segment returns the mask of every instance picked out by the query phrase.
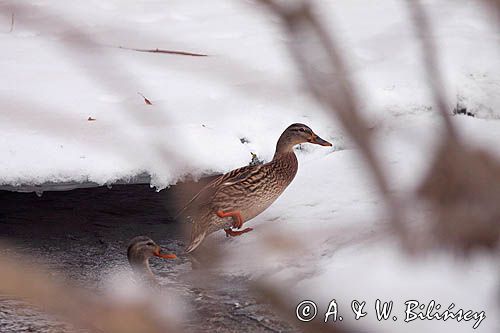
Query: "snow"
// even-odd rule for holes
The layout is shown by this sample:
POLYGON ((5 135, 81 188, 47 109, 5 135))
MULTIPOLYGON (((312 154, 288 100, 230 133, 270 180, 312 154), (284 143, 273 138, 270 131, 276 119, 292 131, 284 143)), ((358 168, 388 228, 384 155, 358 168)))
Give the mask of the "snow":
MULTIPOLYGON (((467 260, 455 258, 445 251, 429 251, 418 256, 412 256, 404 252, 388 226, 388 220, 376 189, 366 174, 354 151, 339 151, 322 158, 301 159, 299 173, 295 181, 270 209, 248 224, 256 229, 244 237, 230 242, 223 253, 225 270, 231 274, 247 274, 254 280, 262 280, 276 288, 290 299, 290 307, 294 308, 301 300, 314 300, 318 307, 318 318, 324 317, 331 299, 337 300, 344 322, 362 331, 372 332, 471 332, 474 322, 438 321, 422 321, 404 322, 405 302, 412 299, 427 304, 433 299, 445 309, 454 302, 456 309, 484 311, 487 317, 478 328, 478 332, 497 332, 500 324, 497 315, 500 308, 498 304, 498 261, 495 256, 477 253, 467 260), (386 302, 393 301, 393 314, 398 317, 398 321, 377 321, 374 309, 376 299, 386 302), (352 300, 366 301, 366 317, 356 321, 351 310, 352 300)), ((399 177, 414 178, 414 172, 422 169, 413 163, 414 159, 404 150, 390 149, 390 156, 395 162, 390 163, 400 171, 399 177)), ((401 180, 410 189, 414 181, 401 180)), ((223 241, 224 237, 221 233, 218 238, 223 241)))
MULTIPOLYGON (((2 154, 0 184, 21 185, 63 181, 109 183, 145 172, 152 176, 152 184, 161 189, 189 175, 196 177, 207 173, 224 172, 251 161, 251 151, 266 161, 272 157, 275 141, 283 129, 292 122, 305 122, 322 135, 340 145, 346 144, 341 130, 306 94, 285 48, 286 39, 276 19, 271 19, 253 4, 221 1, 216 5, 174 1, 167 4, 159 2, 107 1, 67 5, 59 1, 27 1, 10 6, 5 2, 1 24, 6 27, 0 38, 5 51, 0 64, 4 80, 0 84, 3 110, 0 114, 1 146, 2 154), (137 52, 116 48, 120 46, 134 48, 161 48, 205 53, 209 57, 187 57, 137 52), (153 106, 145 105, 138 91, 153 101, 153 106), (14 30, 9 33, 11 13, 15 14, 14 30), (242 136, 250 141, 241 145, 242 136)), ((344 1, 334 6, 322 2, 321 12, 329 25, 335 26, 363 99, 362 110, 376 123, 399 116, 429 112, 432 105, 422 73, 418 45, 401 2, 385 1, 384 6, 368 1, 344 1)), ((428 4, 435 28, 435 35, 450 95, 450 108, 458 103, 483 118, 498 119, 499 58, 498 38, 494 17, 475 2, 439 2, 428 4)))
POLYGON ((10 157, 2 161, 1 184, 38 184, 50 181, 89 181, 103 184, 144 172, 152 175, 154 185, 161 189, 189 174, 195 176, 218 171, 226 171, 251 161, 251 151, 268 160, 272 157, 275 141, 284 128, 293 122, 304 121, 319 130, 327 128, 325 115, 312 117, 318 110, 296 85, 285 50, 272 47, 275 41, 272 34, 263 39, 261 31, 278 30, 276 26, 258 28, 265 20, 250 8, 221 3, 220 8, 211 6, 153 3, 139 8, 131 2, 127 5, 120 4, 120 19, 115 19, 117 2, 109 2, 97 15, 91 4, 66 6, 51 2, 39 2, 37 12, 19 7, 14 32, 0 35, 7 51, 1 63, 4 79, 1 88, 4 111, 1 115, 2 149, 10 157), (210 57, 185 57, 150 54, 120 49, 111 46, 174 49, 205 53, 210 57), (223 9, 244 29, 239 33, 229 33, 227 23, 212 14, 223 9), (96 42, 75 46, 76 34, 66 30, 77 29, 96 42), (152 106, 145 105, 138 91, 154 102, 152 106), (249 145, 240 144, 241 137, 248 137, 249 145), (59 22, 56 17, 64 17, 69 24, 59 22), (247 30, 246 26, 256 27, 256 33, 247 30), (175 26, 171 31, 158 26, 175 26), (265 50, 265 54, 248 51, 265 50), (87 121, 88 117, 96 118, 91 122, 87 121))
MULTIPOLYGON (((313 101, 303 86, 286 49, 287 39, 276 20, 252 2, 148 1, 98 0, 68 4, 63 1, 28 0, 21 2, 4 2, 0 7, 1 72, 0 151, 0 185, 31 185, 49 182, 111 183, 145 173, 151 175, 151 184, 160 190, 183 179, 232 169, 249 163, 254 152, 263 160, 271 160, 277 138, 288 124, 301 121, 335 145, 331 148, 304 145, 298 153, 300 168, 295 181, 271 208, 251 222, 256 231, 227 243, 228 270, 258 277, 265 276, 283 285, 292 282, 295 299, 314 298, 326 304, 333 297, 347 307, 351 299, 393 299, 400 311, 405 299, 439 300, 441 304, 486 311, 487 318, 477 332, 498 332, 498 262, 481 253, 462 263, 444 252, 415 259, 402 252, 398 244, 386 236, 387 220, 382 201, 353 144, 330 114, 313 101), (117 47, 173 49, 208 54, 203 58, 135 52, 117 47), (270 255, 273 242, 290 253, 270 255), (289 257, 301 248, 308 248, 306 257, 289 257), (281 236, 290 236, 296 243, 278 242, 281 236), (154 103, 146 106, 138 91, 154 103), (10 33, 11 13, 15 13, 15 25, 10 33)), ((408 194, 419 183, 439 139, 440 119, 433 107, 415 34, 403 1, 339 0, 318 2, 318 12, 339 39, 361 98, 361 111, 377 131, 374 144, 396 194, 408 194)), ((455 116, 452 120, 468 143, 484 147, 499 156, 500 80, 499 19, 492 10, 485 9, 480 1, 425 1, 439 54, 450 110, 459 104, 477 117, 455 116)), ((471 323, 431 322, 377 322, 372 313, 367 320, 349 322, 369 330, 389 332, 404 331, 470 332, 471 323)))

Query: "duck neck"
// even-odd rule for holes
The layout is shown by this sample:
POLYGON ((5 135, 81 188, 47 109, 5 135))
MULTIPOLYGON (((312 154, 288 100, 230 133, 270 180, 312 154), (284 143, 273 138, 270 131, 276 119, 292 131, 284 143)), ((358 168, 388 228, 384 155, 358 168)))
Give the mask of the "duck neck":
POLYGON ((294 145, 292 144, 288 138, 283 135, 279 138, 279 139, 276 146, 276 150, 274 155, 273 160, 278 159, 285 156, 289 156, 291 154, 295 155, 293 148, 294 145))
POLYGON ((149 283, 156 283, 156 280, 153 273, 152 272, 149 265, 149 259, 147 258, 138 258, 135 260, 131 260, 130 264, 134 273, 138 279, 142 282, 149 283))

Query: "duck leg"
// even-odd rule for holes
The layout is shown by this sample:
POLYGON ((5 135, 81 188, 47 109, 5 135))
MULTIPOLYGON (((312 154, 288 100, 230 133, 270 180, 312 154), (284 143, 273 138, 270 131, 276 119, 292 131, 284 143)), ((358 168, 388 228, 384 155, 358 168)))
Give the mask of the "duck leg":
POLYGON ((225 233, 226 233, 226 237, 230 237, 228 236, 234 237, 239 236, 245 233, 249 232, 253 230, 253 228, 248 227, 243 230, 235 231, 230 228, 226 229, 224 229, 225 233))
POLYGON ((233 218, 233 223, 232 227, 239 229, 243 226, 243 219, 240 212, 239 211, 225 212, 221 210, 220 210, 216 213, 220 218, 231 217, 233 218))
MULTIPOLYGON (((243 225, 243 219, 240 212, 238 211, 229 212, 225 212, 221 210, 219 210, 216 215, 222 218, 227 217, 232 217, 233 219, 233 227, 237 229, 240 229, 243 225)), ((226 234, 226 237, 232 236, 233 237, 239 236, 245 233, 249 232, 253 230, 253 228, 246 228, 243 230, 236 231, 231 229, 232 228, 228 228, 224 230, 226 234)))

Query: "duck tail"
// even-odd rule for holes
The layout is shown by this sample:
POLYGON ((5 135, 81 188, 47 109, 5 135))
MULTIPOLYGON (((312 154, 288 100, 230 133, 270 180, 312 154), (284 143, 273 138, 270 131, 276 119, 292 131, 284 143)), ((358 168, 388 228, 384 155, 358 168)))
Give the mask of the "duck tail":
POLYGON ((187 247, 185 252, 190 253, 196 249, 202 242, 206 236, 206 231, 201 233, 196 234, 193 232, 190 243, 187 247))

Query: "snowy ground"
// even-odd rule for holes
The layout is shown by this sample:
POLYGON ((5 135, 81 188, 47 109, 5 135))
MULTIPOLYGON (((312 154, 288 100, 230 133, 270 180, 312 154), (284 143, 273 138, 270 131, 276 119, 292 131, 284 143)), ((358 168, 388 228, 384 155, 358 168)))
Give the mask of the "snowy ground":
MULTIPOLYGON (((226 171, 250 162, 252 152, 265 161, 273 156, 275 141, 284 128, 292 122, 304 122, 334 145, 333 149, 305 146, 298 153, 301 168, 294 182, 273 207, 255 219, 256 231, 228 244, 233 272, 271 276, 275 281, 293 283, 295 299, 312 298, 324 303, 335 297, 348 312, 351 299, 366 300, 372 309, 374 299, 393 300, 401 317, 404 300, 417 298, 424 303, 434 299, 446 307, 452 302, 459 308, 486 311, 487 318, 477 332, 498 332, 498 261, 481 253, 467 261, 454 260, 442 253, 414 260, 401 253, 397 243, 383 236, 387 221, 382 202, 355 149, 336 122, 306 94, 286 50, 286 39, 277 22, 251 2, 222 1, 212 2, 188 1, 90 1, 68 5, 63 1, 32 1, 2 3, 0 42, 4 45, 0 65, 2 71, 0 125, 0 185, 41 184, 47 182, 92 182, 103 184, 149 172, 153 185, 161 189, 186 177, 226 171), (307 246, 310 255, 305 258, 273 257, 251 256, 262 239, 285 232, 307 246), (189 57, 144 53, 116 48, 120 46, 132 48, 180 50, 208 54, 208 57, 189 57), (146 105, 138 92, 144 94, 154 105, 146 105), (10 33, 12 13, 15 19, 10 33)), ((440 119, 435 112, 423 73, 420 53, 403 1, 344 0, 320 3, 322 18, 336 31, 361 94, 363 113, 378 132, 375 145, 396 194, 409 193, 422 177, 438 138, 440 119)), ((499 20, 478 1, 426 1, 445 79, 450 110, 458 105, 477 117, 455 116, 453 120, 468 143, 480 145, 499 155, 500 73, 499 20)), ((356 323, 368 331, 379 330, 386 332, 406 331, 471 332, 472 323, 417 321, 405 325, 402 320, 378 323, 372 313, 356 323)))

